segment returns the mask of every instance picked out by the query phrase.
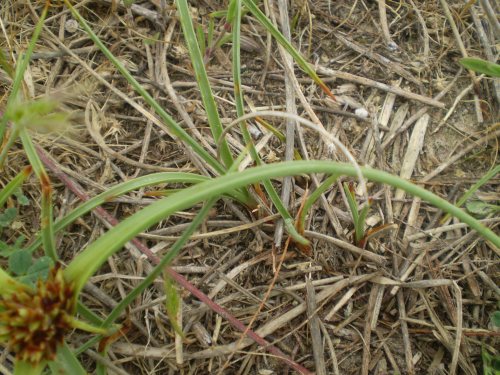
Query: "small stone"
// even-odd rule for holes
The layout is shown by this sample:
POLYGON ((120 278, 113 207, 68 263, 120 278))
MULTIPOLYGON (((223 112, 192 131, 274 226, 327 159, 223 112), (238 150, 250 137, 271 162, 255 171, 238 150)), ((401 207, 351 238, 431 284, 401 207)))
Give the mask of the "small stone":
POLYGON ((68 33, 72 34, 74 33, 78 30, 79 26, 78 22, 76 20, 72 19, 68 19, 65 23, 65 29, 68 33))
POLYGON ((369 114, 367 110, 365 108, 361 107, 362 108, 358 108, 355 110, 355 114, 360 117, 365 119, 367 118, 369 114))

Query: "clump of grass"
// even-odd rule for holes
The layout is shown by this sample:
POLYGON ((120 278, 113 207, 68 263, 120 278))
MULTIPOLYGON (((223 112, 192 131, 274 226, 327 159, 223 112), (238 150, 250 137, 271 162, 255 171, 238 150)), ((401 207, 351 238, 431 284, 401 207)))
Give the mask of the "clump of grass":
MULTIPOLYGON (((176 1, 191 60, 200 88, 214 142, 219 142, 221 160, 216 159, 170 117, 166 112, 133 77, 105 46, 68 0, 64 1, 90 37, 132 86, 170 127, 173 133, 189 147, 219 175, 215 179, 191 174, 165 173, 141 177, 116 186, 80 206, 57 222, 53 222, 52 186, 25 125, 34 115, 36 120, 66 121, 65 117, 57 113, 55 105, 46 101, 32 101, 20 94, 21 81, 49 8, 49 2, 45 7, 35 29, 27 51, 18 66, 10 68, 5 58, 0 55, 0 66, 15 78, 5 113, 0 123, 0 140, 4 140, 9 120, 11 128, 0 154, 3 161, 7 158, 9 148, 19 136, 31 165, 20 173, 0 191, 0 208, 14 194, 32 170, 38 178, 42 189, 41 208, 42 214, 41 233, 25 251, 30 256, 41 246, 53 265, 44 277, 31 284, 13 269, 10 274, 0 268, 0 338, 16 355, 15 374, 40 374, 48 364, 54 369, 61 365, 73 374, 85 373, 76 355, 105 337, 120 335, 120 327, 114 323, 127 306, 157 278, 176 256, 208 214, 213 205, 224 195, 250 206, 255 203, 250 193, 250 186, 262 183, 272 203, 284 219, 290 236, 300 245, 307 246, 309 241, 303 237, 305 218, 312 204, 341 176, 359 177, 401 189, 430 203, 467 224, 495 246, 500 247, 500 238, 494 233, 464 211, 424 189, 396 176, 370 168, 360 168, 355 162, 350 164, 322 161, 295 161, 265 165, 259 157, 245 123, 246 118, 241 87, 241 71, 239 50, 241 18, 243 6, 284 46, 303 70, 330 96, 330 91, 306 61, 281 34, 252 0, 232 0, 226 15, 233 43, 233 75, 237 115, 245 143, 245 151, 238 155, 233 155, 224 137, 226 129, 222 126, 203 62, 204 51, 199 47, 200 35, 195 32, 186 0, 176 1), (85 284, 94 273, 132 238, 178 211, 190 208, 203 202, 203 206, 190 225, 148 276, 127 295, 103 321, 80 302, 80 294, 85 284), (59 261, 54 238, 56 232, 61 232, 72 222, 110 198, 138 188, 166 182, 183 182, 191 186, 172 193, 130 216, 91 243, 63 267, 59 261), (306 200, 295 222, 281 201, 271 181, 287 176, 322 172, 330 176, 306 200), (74 353, 65 343, 67 333, 76 328, 96 334, 74 353), (246 151, 252 156, 256 166, 240 172, 237 168, 246 151), (76 319, 77 312, 89 322, 76 319), (18 103, 24 103, 29 110, 22 110, 18 103)), ((362 247, 366 234, 364 226, 369 207, 369 200, 362 209, 357 205, 352 186, 344 185, 355 228, 355 242, 362 247)), ((165 291, 168 295, 166 307, 173 324, 180 333, 181 328, 176 321, 179 300, 176 289, 170 279, 165 280, 165 291)), ((105 356, 107 344, 103 344, 99 350, 105 356)))

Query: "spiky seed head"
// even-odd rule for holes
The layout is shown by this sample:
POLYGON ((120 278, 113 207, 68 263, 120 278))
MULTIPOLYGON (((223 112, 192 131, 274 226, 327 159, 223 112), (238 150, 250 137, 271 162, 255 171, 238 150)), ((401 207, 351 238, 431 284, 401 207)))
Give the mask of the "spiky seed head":
POLYGON ((72 324, 75 307, 74 293, 72 286, 66 282, 61 268, 57 265, 50 273, 46 281, 39 280, 35 290, 24 288, 15 293, 0 296, 0 341, 6 342, 10 350, 15 353, 17 359, 36 365, 42 361, 54 359, 58 346, 62 344, 65 334, 72 329, 72 324))

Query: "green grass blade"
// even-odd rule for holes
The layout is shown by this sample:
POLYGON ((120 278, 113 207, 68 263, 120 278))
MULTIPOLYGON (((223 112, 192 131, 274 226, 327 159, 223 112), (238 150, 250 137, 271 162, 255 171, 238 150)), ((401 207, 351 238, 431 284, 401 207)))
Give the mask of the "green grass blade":
MULTIPOLYGON (((113 309, 102 324, 102 327, 109 328, 123 312, 147 287, 151 285, 154 281, 171 262, 175 258, 194 232, 201 224, 208 214, 215 203, 217 199, 212 199, 206 203, 195 217, 188 228, 183 232, 181 236, 172 246, 170 250, 161 260, 147 277, 143 280, 127 295, 113 309)), ((98 337, 94 337, 77 350, 78 354, 91 347, 100 340, 102 336, 98 337)))
POLYGON ((147 104, 151 106, 160 117, 170 128, 173 133, 189 146, 208 164, 221 174, 225 173, 225 168, 214 158, 194 139, 164 110, 161 106, 137 81, 128 71, 123 65, 106 47, 75 8, 70 4, 69 0, 63 0, 71 11, 73 15, 79 22, 82 27, 95 44, 130 84, 134 89, 144 100, 147 104))
POLYGON ((303 57, 273 24, 258 7, 252 0, 241 0, 246 7, 253 15, 267 30, 275 38, 278 43, 282 45, 293 58, 296 63, 317 83, 326 94, 333 98, 334 96, 326 85, 319 77, 315 71, 303 57))
POLYGON ((305 221, 306 217, 312 206, 329 187, 337 180, 339 176, 335 174, 333 174, 323 181, 310 195, 307 199, 303 206, 298 219, 296 227, 297 227, 300 233, 302 233, 305 227, 305 221))
POLYGON ((104 322, 104 326, 105 328, 109 327, 131 302, 150 285, 151 285, 158 276, 162 273, 163 269, 171 263, 195 231, 202 223, 208 215, 211 209, 217 200, 213 198, 206 203, 195 217, 189 226, 176 241, 168 252, 155 267, 150 274, 113 309, 104 322))
POLYGON ((363 207, 359 213, 359 216, 357 221, 355 224, 355 241, 358 246, 365 237, 365 224, 366 218, 370 208, 370 202, 367 202, 365 206, 363 207))
MULTIPOLYGON (((232 59, 234 91, 237 113, 238 118, 244 116, 244 102, 241 84, 241 63, 240 44, 241 40, 240 36, 241 32, 241 0, 232 0, 229 7, 228 14, 228 21, 232 19, 232 59)), ((286 223, 293 221, 292 217, 283 203, 271 182, 267 179, 262 182, 272 202, 286 223)), ((254 146, 253 140, 248 130, 246 121, 241 121, 240 126, 245 144, 249 146, 249 151, 252 158, 256 165, 262 165, 260 157, 254 146)), ((298 233, 293 225, 286 225, 287 231, 295 241, 305 245, 309 243, 305 238, 298 233)))
MULTIPOLYGON (((143 187, 166 183, 177 183, 196 184, 210 179, 204 176, 188 173, 182 173, 162 172, 148 175, 124 182, 115 186, 92 198, 82 204, 69 213, 54 224, 54 230, 56 233, 65 228, 76 220, 100 205, 126 193, 143 187)), ((41 237, 37 237, 29 246, 27 250, 32 251, 36 250, 42 243, 41 237)), ((244 197, 238 192, 231 196, 237 200, 242 199, 240 202, 244 202, 244 197)))
POLYGON ((92 324, 97 326, 101 326, 103 322, 103 320, 91 310, 79 301, 77 303, 77 311, 79 315, 87 320, 92 324))
MULTIPOLYGON (((193 26, 187 0, 176 0, 176 3, 183 32, 188 48, 190 55, 192 64, 202 99, 206 110, 208 121, 214 141, 218 141, 224 130, 221 123, 214 98, 208 78, 200 49, 198 44, 196 35, 193 26)), ((221 144, 220 156, 227 170, 232 165, 233 159, 227 142, 223 141, 221 144)))
POLYGON ((42 194, 41 201, 41 235, 45 254, 50 257, 55 261, 58 259, 55 244, 53 217, 52 192, 52 187, 46 171, 37 153, 29 135, 25 129, 21 129, 20 134, 24 149, 32 167, 40 182, 42 194))
POLYGON ((500 65, 495 63, 490 62, 482 59, 476 58, 463 58, 458 62, 467 69, 472 70, 476 72, 485 74, 494 77, 500 77, 500 65))
MULTIPOLYGON (((35 27, 26 52, 21 58, 16 68, 13 84, 7 101, 5 113, 7 112, 11 105, 18 99, 19 91, 21 87, 25 72, 27 68, 37 41, 41 32, 43 25, 48 12, 48 8, 51 3, 47 1, 43 9, 39 19, 35 27)), ((7 122, 7 118, 4 114, 0 121, 0 144, 2 144, 7 122)))
MULTIPOLYGON (((67 281, 75 283, 75 293, 79 293, 85 283, 111 255, 120 250, 125 243, 141 232, 172 214, 180 210, 186 209, 206 200, 219 197, 227 193, 264 179, 276 178, 307 173, 323 173, 343 175, 357 177, 357 171, 355 167, 349 164, 326 161, 293 161, 255 167, 236 173, 232 173, 204 182, 162 199, 155 203, 144 208, 121 222, 91 244, 82 252, 76 256, 64 271, 67 281)), ((363 167, 361 170, 365 178, 401 189, 412 195, 416 196, 442 210, 451 214, 474 229, 485 239, 500 247, 500 237, 484 226, 477 220, 459 208, 430 192, 401 178, 379 170, 363 167)))
POLYGON ((354 225, 356 226, 359 220, 358 205, 353 191, 351 191, 351 187, 350 187, 349 183, 344 183, 343 185, 347 200, 348 204, 353 220, 354 225))
POLYGON ((4 188, 0 190, 0 209, 4 205, 6 201, 22 184, 27 177, 31 174, 32 170, 32 166, 27 166, 12 179, 4 188))

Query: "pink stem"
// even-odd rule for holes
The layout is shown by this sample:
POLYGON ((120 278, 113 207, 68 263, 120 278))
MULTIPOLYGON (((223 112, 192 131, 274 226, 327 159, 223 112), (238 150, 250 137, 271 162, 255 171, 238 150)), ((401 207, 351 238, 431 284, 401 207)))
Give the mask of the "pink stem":
MULTIPOLYGON (((247 335, 251 339, 275 356, 279 358, 295 370, 302 374, 309 375, 314 374, 294 361, 279 349, 272 345, 267 341, 252 330, 247 330, 247 328, 241 321, 236 318, 228 311, 216 303, 182 276, 170 268, 166 268, 171 277, 198 299, 227 320, 231 325, 247 335)), ((49 169, 77 196, 83 201, 89 200, 89 196, 84 192, 82 187, 65 174, 51 158, 47 154, 42 148, 36 145, 37 151, 41 160, 45 165, 49 169)), ((160 260, 151 250, 136 238, 130 241, 154 264, 158 264, 160 260)), ((101 207, 95 207, 94 213, 104 219, 109 223, 114 226, 119 223, 116 218, 101 207)))

